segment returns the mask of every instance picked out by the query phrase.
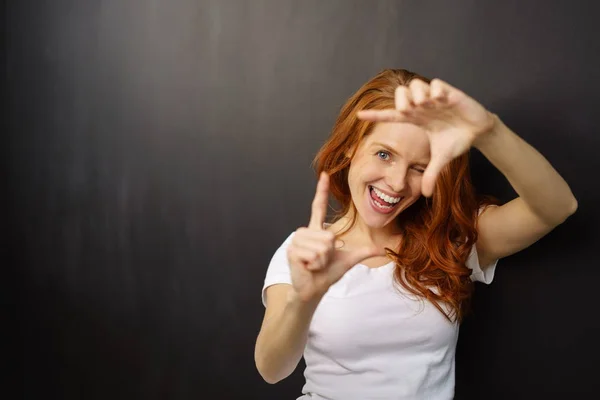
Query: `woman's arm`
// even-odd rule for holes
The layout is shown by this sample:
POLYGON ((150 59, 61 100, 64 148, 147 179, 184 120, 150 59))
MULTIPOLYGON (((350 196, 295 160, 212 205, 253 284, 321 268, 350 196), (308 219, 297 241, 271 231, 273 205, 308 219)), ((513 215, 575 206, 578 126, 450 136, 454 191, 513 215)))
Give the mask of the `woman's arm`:
POLYGON ((321 173, 312 205, 311 218, 308 227, 302 227, 297 230, 286 250, 292 284, 280 284, 269 286, 266 290, 266 309, 262 327, 258 337, 255 349, 255 363, 261 375, 268 383, 275 383, 285 378, 294 371, 302 355, 307 342, 310 323, 319 303, 330 287, 355 265, 368 258, 385 255, 385 250, 374 246, 366 246, 349 251, 335 250, 335 234, 323 228, 328 205, 329 177, 326 173, 321 173))
POLYGON ((321 297, 307 302, 299 299, 296 295, 291 285, 285 284, 277 284, 267 288, 266 308, 263 323, 255 347, 255 364, 260 374, 266 382, 273 384, 283 380, 295 370, 302 356, 307 340, 310 323, 321 297))
POLYGON ((491 207, 481 214, 478 221, 479 237, 477 247, 480 261, 484 266, 488 262, 513 254, 531 245, 564 221, 577 210, 577 202, 567 183, 540 153, 509 129, 498 117, 494 115, 495 122, 492 129, 487 133, 480 135, 473 144, 507 179, 517 193, 519 197, 499 207, 491 207))
POLYGON ((432 196, 436 178, 448 162, 469 150, 472 146, 478 148, 509 181, 518 194, 518 198, 500 207, 489 207, 478 217, 478 234, 477 249, 481 265, 487 265, 492 261, 515 253, 531 245, 549 232, 577 210, 577 202, 567 184, 541 154, 506 127, 498 117, 487 110, 475 100, 458 89, 439 79, 432 80, 430 85, 416 78, 407 86, 399 86, 396 91, 396 109, 380 110, 364 110, 359 112, 359 118, 375 122, 409 122, 421 127, 429 137, 431 154, 431 159, 422 179, 422 191, 425 196, 432 196))

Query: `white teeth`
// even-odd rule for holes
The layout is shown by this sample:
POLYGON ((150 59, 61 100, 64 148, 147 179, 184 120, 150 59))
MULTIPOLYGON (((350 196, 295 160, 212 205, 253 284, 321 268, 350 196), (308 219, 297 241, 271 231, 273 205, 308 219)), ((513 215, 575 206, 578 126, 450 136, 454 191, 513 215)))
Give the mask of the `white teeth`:
POLYGON ((373 189, 377 196, 382 199, 389 203, 394 204, 399 202, 402 198, 400 197, 391 197, 378 190, 377 188, 373 187, 373 189))
POLYGON ((383 205, 376 201, 373 201, 373 204, 377 205, 375 206, 384 210, 388 210, 392 208, 394 206, 383 205))

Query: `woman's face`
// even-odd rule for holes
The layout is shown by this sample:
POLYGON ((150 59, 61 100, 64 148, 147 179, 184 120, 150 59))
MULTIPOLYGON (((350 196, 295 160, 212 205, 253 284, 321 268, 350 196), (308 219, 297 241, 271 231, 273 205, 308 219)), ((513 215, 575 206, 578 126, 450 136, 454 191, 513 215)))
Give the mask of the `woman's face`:
POLYGON ((359 146, 350 166, 348 178, 349 187, 354 204, 362 221, 370 228, 383 228, 396 218, 401 212, 418 200, 421 195, 421 181, 423 173, 430 159, 430 150, 428 137, 422 129, 412 124, 404 123, 377 123, 369 135, 365 136, 359 146))

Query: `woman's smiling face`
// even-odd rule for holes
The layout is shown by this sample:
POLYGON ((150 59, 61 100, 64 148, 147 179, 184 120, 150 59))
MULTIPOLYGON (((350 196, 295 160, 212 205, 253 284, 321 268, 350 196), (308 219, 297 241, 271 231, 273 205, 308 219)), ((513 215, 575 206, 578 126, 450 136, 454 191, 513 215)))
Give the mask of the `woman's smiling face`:
POLYGON ((430 149, 428 137, 422 129, 412 124, 404 123, 378 123, 368 135, 362 140, 350 165, 348 176, 348 182, 352 199, 360 218, 368 227, 377 229, 385 227, 403 211, 419 199, 421 195, 421 181, 423 173, 430 159, 430 149))

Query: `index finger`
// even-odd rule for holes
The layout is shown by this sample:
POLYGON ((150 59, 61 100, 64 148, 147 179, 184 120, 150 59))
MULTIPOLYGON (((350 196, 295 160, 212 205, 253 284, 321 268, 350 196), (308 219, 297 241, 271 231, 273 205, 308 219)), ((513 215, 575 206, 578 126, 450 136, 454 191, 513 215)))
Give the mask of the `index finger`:
POLYGON ((312 203, 312 209, 310 221, 308 227, 311 229, 322 230, 327 210, 329 190, 329 177, 327 173, 323 172, 320 175, 314 199, 312 203))
POLYGON ((412 120, 408 114, 403 114, 403 112, 395 109, 376 110, 372 109, 366 110, 361 110, 357 112, 357 117, 362 120, 370 121, 375 122, 411 122, 412 120))

